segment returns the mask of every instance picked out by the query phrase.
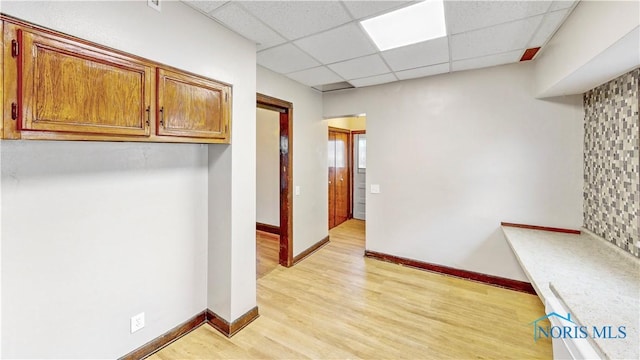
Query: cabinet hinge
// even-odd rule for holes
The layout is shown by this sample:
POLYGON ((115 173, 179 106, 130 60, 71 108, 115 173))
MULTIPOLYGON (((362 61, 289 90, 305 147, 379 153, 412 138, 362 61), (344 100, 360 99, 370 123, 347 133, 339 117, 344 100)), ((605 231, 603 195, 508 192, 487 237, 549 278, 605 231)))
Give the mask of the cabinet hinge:
POLYGON ((16 103, 12 103, 11 106, 11 117, 13 120, 17 120, 18 116, 18 107, 16 103))
POLYGON ((11 51, 12 57, 17 57, 19 54, 19 50, 18 41, 16 40, 12 40, 11 45, 11 51))

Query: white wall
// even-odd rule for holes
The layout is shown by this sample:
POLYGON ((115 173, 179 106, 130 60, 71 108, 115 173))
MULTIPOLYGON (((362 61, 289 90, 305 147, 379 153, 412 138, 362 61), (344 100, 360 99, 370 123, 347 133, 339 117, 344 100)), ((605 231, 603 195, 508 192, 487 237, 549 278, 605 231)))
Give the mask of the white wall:
POLYGON ((534 81, 536 88, 536 95, 545 97, 567 94, 580 94, 640 66, 640 29, 640 1, 581 1, 549 42, 542 48, 541 53, 535 58, 536 74, 534 81))
POLYGON ((328 117, 343 114, 367 113, 367 185, 380 184, 381 194, 366 194, 367 226, 366 249, 423 261, 520 280, 526 279, 499 229, 501 221, 579 229, 582 224, 582 141, 583 132, 581 96, 575 96, 542 101, 534 99, 530 86, 533 76, 531 64, 515 64, 478 70, 461 72, 371 87, 324 94, 324 115, 328 117))
POLYGON ((293 235, 294 255, 299 254, 328 235, 328 195, 327 140, 328 136, 327 123, 322 116, 322 94, 310 88, 259 66, 257 72, 257 92, 288 101, 293 103, 293 134, 293 178, 294 186, 299 186, 301 191, 299 196, 293 196, 293 235))
POLYGON ((280 222, 280 208, 279 163, 280 158, 279 133, 280 129, 279 122, 279 113, 275 111, 258 108, 256 115, 257 126, 256 133, 256 221, 260 223, 279 226, 280 222))
POLYGON ((228 319, 255 306, 255 239, 253 235, 255 204, 255 46, 180 2, 163 1, 161 13, 147 7, 146 1, 122 2, 2 2, 2 12, 53 29, 233 84, 233 145, 161 144, 25 141, 3 141, 1 150, 2 196, 2 358, 117 358, 154 338, 208 307, 228 319), (129 333, 129 318, 143 310, 146 314, 146 327, 135 334, 129 333), (226 253, 210 254, 213 245, 229 249, 226 253), (226 265, 211 271, 211 262, 226 265))

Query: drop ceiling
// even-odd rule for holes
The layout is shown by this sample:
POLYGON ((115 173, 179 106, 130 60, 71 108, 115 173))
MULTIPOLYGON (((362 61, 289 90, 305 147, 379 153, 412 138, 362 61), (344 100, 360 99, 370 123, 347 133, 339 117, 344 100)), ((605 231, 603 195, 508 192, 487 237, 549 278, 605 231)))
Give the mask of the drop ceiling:
POLYGON ((412 5, 415 1, 186 1, 186 3, 224 26, 256 43, 258 64, 308 86, 327 91, 348 87, 362 87, 451 72, 518 62, 527 48, 543 47, 572 11, 578 1, 444 1, 447 36, 380 52, 362 27, 360 21, 412 5))

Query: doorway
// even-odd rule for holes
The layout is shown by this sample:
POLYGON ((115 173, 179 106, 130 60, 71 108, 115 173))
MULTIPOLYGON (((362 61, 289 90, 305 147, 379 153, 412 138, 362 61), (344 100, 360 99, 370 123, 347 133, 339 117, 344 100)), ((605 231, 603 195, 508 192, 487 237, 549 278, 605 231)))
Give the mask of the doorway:
POLYGON ((279 159, 278 163, 279 209, 279 226, 274 226, 270 229, 268 227, 260 229, 261 224, 256 224, 257 228, 261 230, 269 230, 279 237, 278 246, 278 263, 283 266, 287 267, 291 267, 293 263, 293 206, 292 202, 293 178, 292 168, 293 158, 293 105, 289 102, 262 94, 257 94, 257 108, 271 111, 277 113, 278 121, 278 139, 279 159))
POLYGON ((328 118, 328 224, 329 230, 351 219, 366 221, 366 148, 367 144, 366 129, 366 114, 359 114, 333 118, 328 118))

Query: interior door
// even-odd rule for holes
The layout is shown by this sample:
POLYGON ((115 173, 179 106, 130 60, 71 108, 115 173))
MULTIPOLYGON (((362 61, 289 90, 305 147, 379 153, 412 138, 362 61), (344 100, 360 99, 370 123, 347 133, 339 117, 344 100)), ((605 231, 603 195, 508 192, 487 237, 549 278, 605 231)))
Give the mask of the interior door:
POLYGON ((353 167, 353 218, 363 220, 365 220, 366 208, 366 134, 355 134, 353 144, 353 152, 354 156, 353 167))
POLYGON ((350 178, 349 141, 350 135, 349 131, 330 130, 328 140, 328 207, 329 211, 328 218, 328 225, 330 229, 342 223, 348 219, 350 214, 350 178))
POLYGON ((335 160, 335 132, 330 131, 328 141, 328 229, 335 227, 335 160))
POLYGON ((349 215, 350 202, 349 189, 350 184, 349 179, 349 161, 348 157, 349 151, 349 146, 348 148, 350 133, 337 132, 335 135, 335 146, 336 148, 335 155, 335 227, 349 219, 349 215))

